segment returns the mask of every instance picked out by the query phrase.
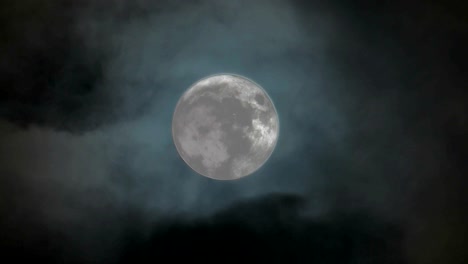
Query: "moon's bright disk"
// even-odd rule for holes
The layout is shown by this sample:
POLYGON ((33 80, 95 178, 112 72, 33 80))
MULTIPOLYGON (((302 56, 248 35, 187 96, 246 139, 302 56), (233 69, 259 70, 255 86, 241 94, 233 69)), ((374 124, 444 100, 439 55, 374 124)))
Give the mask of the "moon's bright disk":
POLYGON ((182 96, 177 104, 173 118, 172 127, 173 139, 178 152, 184 161, 196 172, 207 177, 220 180, 231 180, 240 178, 251 174, 260 168, 271 155, 276 145, 279 132, 279 124, 277 112, 269 96, 258 84, 242 76, 230 74, 221 74, 207 77, 193 84, 182 96))

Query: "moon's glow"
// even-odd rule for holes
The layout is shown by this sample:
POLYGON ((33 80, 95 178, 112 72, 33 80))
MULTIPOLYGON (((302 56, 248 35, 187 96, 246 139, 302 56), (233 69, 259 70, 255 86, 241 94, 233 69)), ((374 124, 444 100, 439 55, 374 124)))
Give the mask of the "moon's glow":
POLYGON ((247 78, 231 74, 223 74, 210 76, 195 83, 184 93, 177 104, 173 119, 172 128, 174 142, 181 157, 193 170, 200 174, 214 179, 225 180, 237 179, 248 175, 259 169, 267 160, 273 152, 277 141, 279 130, 278 114, 270 98, 260 86, 247 78))

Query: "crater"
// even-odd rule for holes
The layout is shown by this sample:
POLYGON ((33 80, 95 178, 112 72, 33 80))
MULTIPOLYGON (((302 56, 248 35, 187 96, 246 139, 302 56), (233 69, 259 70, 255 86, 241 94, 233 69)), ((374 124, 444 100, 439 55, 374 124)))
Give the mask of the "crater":
POLYGON ((256 94, 255 99, 259 105, 263 105, 264 104, 264 100, 265 100, 263 96, 259 94, 256 94))

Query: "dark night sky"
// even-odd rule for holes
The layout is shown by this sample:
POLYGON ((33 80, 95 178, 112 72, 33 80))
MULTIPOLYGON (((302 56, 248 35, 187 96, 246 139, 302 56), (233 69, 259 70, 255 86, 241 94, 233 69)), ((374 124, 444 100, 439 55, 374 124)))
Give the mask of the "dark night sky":
POLYGON ((3 0, 0 6, 0 249, 16 260, 42 260, 47 262, 88 263, 164 262, 164 258, 235 262, 250 260, 279 263, 466 263, 468 242, 467 209, 468 105, 466 49, 468 45, 468 6, 450 1, 411 3, 392 1, 246 1, 180 1, 3 0), (220 71, 241 74, 262 85, 274 102, 280 117, 280 137, 275 151, 266 165, 250 177, 231 182, 209 180, 191 171, 177 154, 171 138, 172 113, 179 97, 194 81, 220 71))

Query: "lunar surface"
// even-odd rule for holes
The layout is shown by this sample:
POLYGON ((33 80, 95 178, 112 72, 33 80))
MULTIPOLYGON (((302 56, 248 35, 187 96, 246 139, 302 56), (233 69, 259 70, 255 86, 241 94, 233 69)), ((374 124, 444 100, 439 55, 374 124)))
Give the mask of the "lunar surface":
POLYGON ((279 131, 279 124, 277 112, 272 101, 265 91, 259 85, 248 79, 241 76, 230 74, 223 74, 208 77, 200 80, 190 87, 182 96, 178 102, 173 116, 172 129, 173 139, 178 152, 187 165, 199 174, 213 179, 224 180, 234 180, 251 174, 263 166, 271 155, 276 145, 279 131))

